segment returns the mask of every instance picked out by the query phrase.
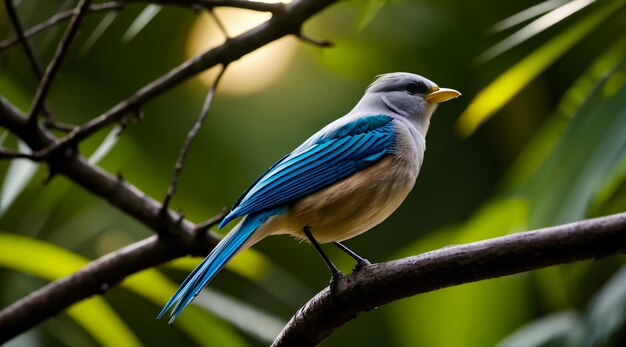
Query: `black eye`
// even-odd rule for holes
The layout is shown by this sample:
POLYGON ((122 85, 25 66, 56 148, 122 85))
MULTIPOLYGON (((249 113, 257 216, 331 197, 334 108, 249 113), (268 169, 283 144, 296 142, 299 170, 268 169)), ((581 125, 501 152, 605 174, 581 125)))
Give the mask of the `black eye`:
POLYGON ((419 88, 417 84, 412 82, 408 84, 407 84, 406 88, 406 92, 410 94, 415 94, 418 90, 419 88))
POLYGON ((417 82, 411 82, 406 85, 405 89, 407 93, 412 94, 427 94, 430 90, 428 86, 424 82, 420 81, 415 81, 417 82))

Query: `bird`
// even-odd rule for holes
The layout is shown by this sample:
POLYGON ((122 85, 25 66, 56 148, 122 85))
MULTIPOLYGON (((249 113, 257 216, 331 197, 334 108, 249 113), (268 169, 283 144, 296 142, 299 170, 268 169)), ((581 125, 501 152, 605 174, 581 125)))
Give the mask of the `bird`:
POLYGON ((236 253, 251 246, 269 235, 288 234, 300 240, 308 240, 315 248, 331 271, 331 287, 343 275, 321 249, 319 243, 332 243, 356 260, 356 271, 370 264, 368 260, 360 256, 341 243, 368 230, 381 223, 397 209, 412 189, 420 170, 426 148, 425 137, 429 127, 432 114, 440 103, 453 99, 461 95, 457 90, 439 87, 427 78, 407 72, 395 72, 379 75, 367 88, 362 98, 350 112, 327 125, 267 169, 241 196, 219 225, 220 229, 238 217, 244 217, 216 246, 204 260, 186 278, 158 315, 158 320, 171 308, 169 324, 173 322, 180 314, 236 253))

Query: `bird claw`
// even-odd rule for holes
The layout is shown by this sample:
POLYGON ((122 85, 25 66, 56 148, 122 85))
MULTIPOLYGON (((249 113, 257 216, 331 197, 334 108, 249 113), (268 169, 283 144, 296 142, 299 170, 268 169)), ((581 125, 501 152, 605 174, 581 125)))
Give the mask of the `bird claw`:
POLYGON ((331 293, 333 293, 334 294, 337 290, 338 285, 340 281, 344 276, 343 273, 342 273, 338 271, 333 273, 329 284, 331 293))
POLYGON ((357 272, 366 267, 372 264, 368 261, 369 260, 363 258, 359 261, 358 261, 353 270, 353 272, 357 272))

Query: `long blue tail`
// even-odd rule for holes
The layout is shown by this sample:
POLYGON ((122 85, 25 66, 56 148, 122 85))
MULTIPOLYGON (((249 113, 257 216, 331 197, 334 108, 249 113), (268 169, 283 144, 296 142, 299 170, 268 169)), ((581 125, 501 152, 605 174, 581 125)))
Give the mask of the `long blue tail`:
POLYGON ((257 229, 261 225, 267 221, 272 216, 286 212, 286 208, 277 208, 271 210, 248 215, 243 222, 222 239, 218 244, 203 261, 202 263, 191 272, 158 315, 157 319, 159 319, 173 306, 169 323, 173 322, 182 311, 199 293, 203 288, 226 264, 244 244, 257 229))

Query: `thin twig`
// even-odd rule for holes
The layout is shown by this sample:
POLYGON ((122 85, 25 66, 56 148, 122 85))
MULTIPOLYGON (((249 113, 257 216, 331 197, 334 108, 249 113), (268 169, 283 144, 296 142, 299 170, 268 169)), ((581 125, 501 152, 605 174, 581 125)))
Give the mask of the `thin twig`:
MULTIPOLYGON (((5 4, 8 15, 12 23, 17 36, 17 42, 21 42, 38 82, 43 78, 43 72, 40 65, 30 44, 26 37, 20 20, 12 0, 5 0, 5 4)), ((43 110, 45 115, 47 119, 52 121, 53 117, 51 113, 47 104, 44 104, 43 110)))
POLYGON ((38 81, 42 79, 43 73, 41 67, 38 62, 36 58, 33 50, 25 35, 21 22, 18 16, 14 5, 12 0, 5 0, 6 11, 12 23, 17 36, 17 41, 21 43, 27 56, 33 70, 34 71, 38 81))
POLYGON ((217 15, 213 9, 208 9, 208 11, 216 23, 221 32, 226 40, 230 39, 230 37, 226 28, 226 27, 217 15))
MULTIPOLYGON (((211 9, 219 7, 229 7, 238 8, 261 12, 280 13, 286 9, 284 3, 268 3, 255 1, 241 0, 187 0, 183 1, 171 0, 124 0, 122 1, 111 1, 90 5, 88 12, 96 12, 122 9, 126 3, 147 3, 151 2, 166 5, 195 8, 200 7, 211 9)), ((69 18, 73 15, 73 9, 57 13, 47 20, 40 23, 24 31, 24 36, 27 38, 32 36, 69 18)), ((0 51, 16 45, 20 40, 16 37, 0 41, 0 51)))
POLYGON ((306 43, 321 47, 326 48, 334 47, 334 43, 328 40, 320 40, 312 38, 300 32, 296 36, 297 38, 306 43))
POLYGON ((41 109, 41 108, 45 101, 47 94, 58 71, 69 49, 69 47, 79 28, 91 0, 81 0, 74 10, 74 14, 63 37, 60 42, 53 58, 42 78, 34 98, 28 118, 28 122, 31 127, 37 122, 37 116, 41 109))
POLYGON ((225 218, 229 211, 228 209, 224 207, 221 210, 217 215, 197 224, 196 225, 196 229, 195 229, 197 233, 203 232, 216 225, 221 222, 223 218, 225 218))
POLYGON ((176 191, 179 176, 183 168, 184 162, 193 141, 203 124, 208 114, 217 86, 223 75, 227 66, 223 66, 213 83, 208 92, 197 120, 192 128, 188 133, 180 152, 173 171, 171 182, 166 195, 163 201, 161 209, 165 211, 169 208, 169 204, 176 191))
POLYGON ((67 132, 71 131, 78 126, 75 126, 77 125, 57 121, 55 120, 51 117, 50 117, 45 120, 44 125, 49 129, 59 130, 62 131, 67 132))
MULTIPOLYGON (((50 18, 24 31, 25 38, 30 37, 60 23, 69 18, 71 18, 74 13, 74 9, 63 11, 54 15, 50 18)), ((89 5, 89 12, 96 12, 114 10, 120 9, 124 6, 124 2, 120 1, 111 1, 89 5)), ((19 43, 19 39, 15 36, 14 38, 10 38, 0 41, 0 51, 13 46, 19 43)))
POLYGON ((35 159, 32 154, 25 153, 18 151, 6 148, 0 148, 0 160, 9 159, 23 158, 26 159, 35 160, 35 159))
POLYGON ((121 119, 144 103, 181 83, 194 75, 219 64, 226 65, 255 50, 286 35, 298 33, 304 21, 323 9, 337 1, 338 0, 300 0, 286 5, 284 11, 274 15, 272 19, 236 37, 226 41, 221 45, 209 50, 198 56, 188 60, 154 81, 144 86, 134 94, 116 105, 99 116, 78 127, 54 144, 38 151, 34 154, 36 158, 44 159, 57 152, 72 147, 101 129, 121 119))
POLYGON ((243 9, 261 12, 280 13, 285 10, 285 4, 280 2, 275 3, 247 0, 122 0, 127 3, 142 3, 147 2, 165 5, 173 5, 193 8, 198 6, 210 9, 218 7, 230 7, 243 9))

